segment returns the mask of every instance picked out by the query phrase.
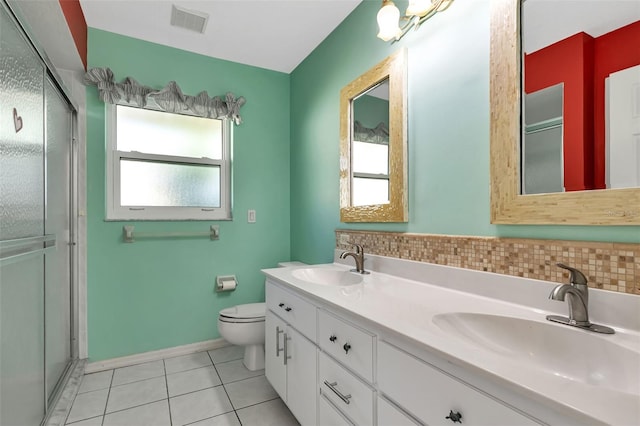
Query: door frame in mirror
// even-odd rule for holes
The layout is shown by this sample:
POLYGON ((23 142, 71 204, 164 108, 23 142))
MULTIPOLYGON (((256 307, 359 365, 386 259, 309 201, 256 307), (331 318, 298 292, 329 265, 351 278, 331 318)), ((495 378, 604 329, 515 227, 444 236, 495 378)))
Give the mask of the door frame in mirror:
POLYGON ((408 222, 407 167, 407 89, 406 48, 402 48, 386 58, 343 88, 340 93, 340 222, 408 222), (351 189, 352 183, 351 162, 351 145, 353 130, 353 116, 352 105, 354 99, 387 78, 389 83, 389 204, 358 206, 351 206, 351 189))
POLYGON ((520 0, 490 0, 491 13, 490 24, 491 33, 490 48, 490 120, 491 224, 554 224, 577 225, 640 225, 640 188, 609 189, 530 195, 520 195, 520 185, 521 91, 520 4, 520 0))

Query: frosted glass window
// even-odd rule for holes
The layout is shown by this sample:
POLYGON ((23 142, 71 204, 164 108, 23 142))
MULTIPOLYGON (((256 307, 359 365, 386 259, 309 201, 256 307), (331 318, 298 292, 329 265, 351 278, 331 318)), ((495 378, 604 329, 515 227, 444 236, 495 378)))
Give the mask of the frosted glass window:
POLYGON ((222 120, 183 115, 118 105, 117 110, 117 151, 136 151, 144 153, 177 156, 218 159, 222 159, 222 120))
POLYGON ((231 132, 229 120, 204 118, 119 105, 107 107, 108 128, 107 147, 107 220, 231 220, 230 172, 231 132))
POLYGON ((389 183, 388 179, 356 178, 353 179, 353 186, 352 190, 353 198, 352 202, 353 206, 385 204, 389 204, 389 183))
POLYGON ((121 178, 121 205, 126 206, 186 207, 220 207, 220 167, 212 166, 153 162, 122 159, 120 164, 121 178))
POLYGON ((352 145, 352 169, 354 173, 380 174, 384 175, 388 175, 389 164, 388 155, 388 145, 354 141, 352 145))

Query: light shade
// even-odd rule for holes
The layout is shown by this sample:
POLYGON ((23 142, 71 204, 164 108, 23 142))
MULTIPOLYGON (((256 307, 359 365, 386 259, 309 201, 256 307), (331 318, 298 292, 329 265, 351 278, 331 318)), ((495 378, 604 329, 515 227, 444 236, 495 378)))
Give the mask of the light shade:
POLYGON ((422 16, 426 14, 432 7, 432 0, 410 0, 406 12, 406 16, 422 16))
POLYGON ((388 41, 397 37, 401 34, 401 30, 399 26, 399 22, 400 14, 399 9, 395 6, 393 2, 389 0, 384 0, 382 6, 377 15, 377 19, 379 30, 377 37, 385 41, 388 41))

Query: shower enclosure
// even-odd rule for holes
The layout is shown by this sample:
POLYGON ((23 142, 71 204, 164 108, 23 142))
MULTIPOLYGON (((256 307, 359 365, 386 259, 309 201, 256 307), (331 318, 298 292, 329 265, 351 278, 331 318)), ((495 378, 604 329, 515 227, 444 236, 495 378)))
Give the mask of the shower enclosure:
POLYGON ((54 73, 30 40, 7 4, 3 0, 0 4, 0 338, 0 425, 40 425, 55 402, 64 379, 77 355, 74 327, 74 307, 75 200, 73 188, 75 109, 58 84, 54 73))

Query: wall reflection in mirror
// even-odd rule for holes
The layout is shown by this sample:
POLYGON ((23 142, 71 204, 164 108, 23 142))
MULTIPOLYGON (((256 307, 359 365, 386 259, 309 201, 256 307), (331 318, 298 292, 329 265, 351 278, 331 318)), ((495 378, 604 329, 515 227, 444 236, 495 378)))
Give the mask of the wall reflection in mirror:
POLYGON ((387 79, 359 96, 352 101, 353 137, 351 149, 352 172, 352 187, 351 194, 353 206, 359 206, 389 203, 389 81, 387 79))
POLYGON ((522 76, 523 100, 521 155, 521 194, 532 194, 612 188, 640 187, 640 1, 588 0, 577 1, 555 0, 522 0, 521 9, 522 76))

